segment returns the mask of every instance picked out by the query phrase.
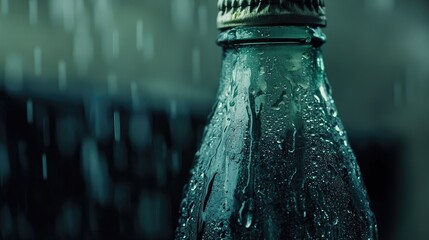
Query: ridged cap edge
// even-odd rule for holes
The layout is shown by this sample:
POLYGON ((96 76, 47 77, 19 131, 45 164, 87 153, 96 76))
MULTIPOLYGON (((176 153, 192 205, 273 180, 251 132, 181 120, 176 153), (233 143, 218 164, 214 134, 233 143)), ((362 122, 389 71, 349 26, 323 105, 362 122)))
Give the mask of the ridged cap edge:
POLYGON ((278 25, 305 25, 324 26, 326 25, 325 6, 324 0, 218 0, 218 12, 217 25, 219 29, 223 29, 238 26, 278 25))

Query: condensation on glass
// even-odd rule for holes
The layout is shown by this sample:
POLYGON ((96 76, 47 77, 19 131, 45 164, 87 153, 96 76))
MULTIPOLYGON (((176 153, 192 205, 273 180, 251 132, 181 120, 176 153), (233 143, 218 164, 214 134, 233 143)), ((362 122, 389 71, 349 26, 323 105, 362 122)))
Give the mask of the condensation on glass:
POLYGON ((186 189, 181 208, 181 216, 175 239, 368 239, 377 239, 377 228, 360 172, 332 98, 331 88, 326 77, 320 46, 325 38, 320 29, 307 27, 279 27, 238 27, 222 32, 218 41, 224 49, 220 87, 216 103, 200 149, 197 154, 190 182, 186 189))

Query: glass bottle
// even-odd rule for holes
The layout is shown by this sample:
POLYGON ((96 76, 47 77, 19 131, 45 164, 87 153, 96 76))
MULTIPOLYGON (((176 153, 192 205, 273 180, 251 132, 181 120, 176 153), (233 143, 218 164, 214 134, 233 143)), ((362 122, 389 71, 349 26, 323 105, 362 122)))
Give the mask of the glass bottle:
POLYGON ((325 41, 325 36, 319 27, 325 24, 324 1, 251 1, 229 0, 219 0, 218 25, 222 31, 218 40, 224 51, 220 84, 217 100, 192 170, 190 182, 185 189, 185 196, 181 205, 181 216, 175 239, 377 239, 377 228, 358 166, 332 98, 331 88, 327 80, 320 47, 325 41))

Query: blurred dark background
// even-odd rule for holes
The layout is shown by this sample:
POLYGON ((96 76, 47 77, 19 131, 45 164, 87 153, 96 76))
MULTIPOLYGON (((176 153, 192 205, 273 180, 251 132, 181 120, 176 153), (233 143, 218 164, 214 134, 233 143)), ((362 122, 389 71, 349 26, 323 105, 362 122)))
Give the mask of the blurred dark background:
MULTIPOLYGON (((177 219, 182 190, 217 90, 222 50, 216 44, 216 0, 210 0, 0 0, 0 239, 171 239, 177 219)), ((327 0, 328 16, 328 42, 323 48, 329 78, 334 90, 334 97, 359 162, 378 221, 381 239, 429 239, 429 159, 428 128, 429 114, 429 2, 425 0, 327 0)))

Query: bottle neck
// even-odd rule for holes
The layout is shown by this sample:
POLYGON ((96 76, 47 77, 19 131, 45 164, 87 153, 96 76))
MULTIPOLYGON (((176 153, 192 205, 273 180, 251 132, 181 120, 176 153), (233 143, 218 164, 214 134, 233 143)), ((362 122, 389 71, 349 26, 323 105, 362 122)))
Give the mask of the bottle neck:
MULTIPOLYGON (((247 109, 247 106, 251 105, 250 111, 256 116, 276 116, 280 118, 287 113, 288 117, 294 118, 300 114, 300 109, 307 109, 309 101, 330 102, 330 88, 326 78, 322 54, 319 47, 325 42, 325 36, 319 28, 301 27, 290 26, 286 27, 239 27, 228 30, 221 33, 218 42, 224 50, 218 100, 221 106, 232 106, 236 109, 247 109)), ((264 119, 261 124, 273 124, 274 118, 264 119)))
POLYGON ((311 45, 318 48, 326 42, 326 36, 319 27, 315 28, 307 26, 246 26, 244 27, 235 27, 221 32, 217 41, 219 45, 225 48, 243 45, 272 44, 298 44, 311 45))

